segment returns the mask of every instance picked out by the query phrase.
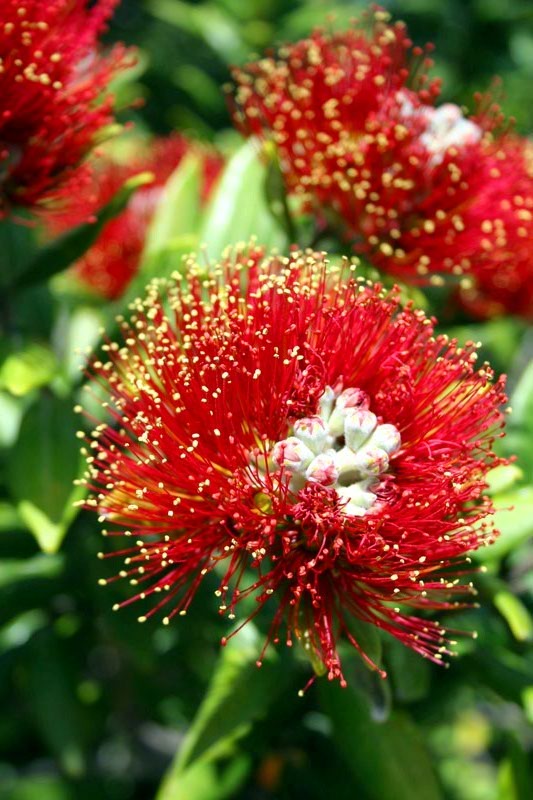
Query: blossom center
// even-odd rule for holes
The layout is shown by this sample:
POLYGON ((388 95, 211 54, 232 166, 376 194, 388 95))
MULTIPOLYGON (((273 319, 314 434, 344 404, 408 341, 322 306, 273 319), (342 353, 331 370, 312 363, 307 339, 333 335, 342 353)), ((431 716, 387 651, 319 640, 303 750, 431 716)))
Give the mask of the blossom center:
POLYGON ((432 157, 431 161, 435 165, 441 162, 447 150, 451 147, 460 147, 477 143, 482 137, 483 132, 480 126, 465 117, 459 106, 447 102, 436 108, 426 105, 415 107, 405 92, 399 92, 398 96, 402 104, 401 109, 402 116, 407 119, 416 115, 420 116, 424 121, 426 125, 425 131, 420 135, 420 140, 432 157))
POLYGON ((297 494, 308 482, 332 488, 345 503, 343 509, 345 514, 352 516, 364 516, 377 500, 376 490, 379 484, 379 477, 389 469, 389 457, 401 447, 401 435, 393 424, 379 424, 376 415, 369 410, 369 399, 367 394, 358 388, 349 388, 337 394, 328 386, 320 399, 318 415, 297 420, 294 424, 291 436, 276 443, 271 452, 273 462, 291 474, 289 488, 297 494))

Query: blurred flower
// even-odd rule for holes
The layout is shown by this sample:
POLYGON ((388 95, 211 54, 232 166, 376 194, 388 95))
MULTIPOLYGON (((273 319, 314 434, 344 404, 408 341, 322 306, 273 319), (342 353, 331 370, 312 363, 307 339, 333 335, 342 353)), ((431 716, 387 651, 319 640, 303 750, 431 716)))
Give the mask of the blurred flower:
POLYGON ((124 211, 105 225, 95 243, 75 265, 74 271, 78 279, 89 288, 109 299, 114 299, 122 295, 138 268, 148 226, 157 207, 164 198, 164 186, 172 173, 187 154, 193 152, 202 156, 203 172, 202 201, 207 200, 223 164, 222 159, 214 152, 179 135, 173 135, 166 138, 161 138, 133 152, 127 162, 119 163, 109 158, 100 158, 93 172, 91 184, 84 193, 73 197, 67 184, 66 194, 71 195, 62 212, 57 209, 45 218, 49 228, 57 233, 91 220, 97 212, 111 200, 128 178, 145 171, 151 172, 154 176, 153 182, 142 187, 136 191, 124 211))
POLYGON ((106 127, 113 122, 113 98, 105 94, 106 88, 117 71, 129 65, 131 60, 123 46, 117 44, 105 58, 98 53, 98 38, 119 0, 46 0, 0 0, 0 216, 6 215, 12 206, 33 207, 43 199, 52 199, 63 181, 76 173, 83 184, 85 174, 79 164, 106 127))
POLYGON ((461 299, 465 307, 476 316, 486 318, 511 312, 533 322, 533 146, 530 141, 511 135, 493 145, 494 155, 491 179, 486 182, 478 197, 465 216, 466 227, 475 229, 479 237, 479 254, 471 258, 471 271, 472 283, 461 291, 461 299))
POLYGON ((377 10, 370 31, 359 28, 332 34, 317 31, 308 39, 281 48, 277 58, 267 57, 233 72, 237 84, 235 122, 243 132, 272 138, 288 188, 302 197, 305 206, 333 228, 341 230, 355 250, 380 269, 410 282, 442 282, 442 274, 474 277, 480 290, 501 284, 506 290, 496 298, 500 305, 523 314, 524 300, 514 290, 532 270, 526 264, 526 251, 531 248, 532 177, 519 165, 517 141, 507 132, 495 133, 503 127, 499 110, 489 97, 478 98, 477 113, 468 119, 455 104, 434 105, 439 91, 438 83, 427 79, 429 61, 419 48, 412 48, 403 23, 389 24, 387 13, 377 10))
POLYGON ((121 575, 140 587, 138 594, 120 605, 149 597, 156 602, 140 621, 168 606, 166 621, 185 613, 202 578, 211 571, 219 576, 220 611, 234 619, 246 597, 256 597, 255 609, 243 611, 244 623, 265 606, 272 608, 268 641, 276 642, 284 623, 289 646, 295 636, 331 677, 344 681, 336 643, 346 637, 370 664, 353 627, 354 616, 387 631, 420 654, 438 662, 451 651, 440 623, 411 612, 455 608, 460 602, 449 597, 469 591, 461 581, 465 553, 492 542, 491 500, 483 495, 485 472, 500 461, 490 449, 502 426, 503 378, 492 384, 488 365, 474 372, 475 344, 460 348, 445 336, 434 336, 431 321, 412 307, 400 309, 398 296, 353 276, 354 266, 328 267, 319 253, 295 253, 289 258, 266 258, 254 248, 228 257, 209 274, 190 258, 183 283, 153 282, 144 301, 137 300, 131 323, 123 322, 124 343, 104 345, 105 359, 92 365, 113 421, 97 425, 85 453, 89 464, 86 482, 94 493, 88 503, 110 527, 105 534, 131 537, 135 544, 120 552, 126 565, 121 575))

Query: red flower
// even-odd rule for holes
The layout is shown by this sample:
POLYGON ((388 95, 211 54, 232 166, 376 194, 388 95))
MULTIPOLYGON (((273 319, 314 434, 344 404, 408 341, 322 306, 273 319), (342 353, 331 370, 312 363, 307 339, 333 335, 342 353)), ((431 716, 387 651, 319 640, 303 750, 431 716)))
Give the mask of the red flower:
POLYGON ((533 147, 529 141, 508 135, 500 142, 494 144, 493 173, 465 218, 465 226, 476 231, 480 239, 478 256, 471 258, 472 285, 461 292, 461 299, 466 308, 477 317, 490 317, 511 312, 533 322, 533 190, 533 147))
MULTIPOLYGON (((113 101, 104 93, 115 72, 128 64, 124 47, 117 45, 105 59, 97 53, 98 39, 118 0, 100 0, 90 3, 86 0, 0 0, 0 172, 0 216, 7 214, 11 206, 33 207, 42 200, 52 198, 61 182, 79 168, 80 163, 104 128, 113 121, 113 101)), ((84 180, 83 172, 78 173, 80 182, 84 180)))
MULTIPOLYGON (((86 222, 116 194, 127 179, 141 172, 148 171, 154 173, 154 181, 138 190, 134 195, 125 210, 105 226, 95 243, 75 265, 75 273, 81 282, 104 297, 114 299, 122 295, 138 268, 148 226, 157 207, 164 195, 164 186, 171 174, 189 151, 198 152, 203 158, 203 176, 202 199, 207 199, 222 167, 222 159, 216 154, 177 134, 164 139, 157 139, 143 151, 135 152, 127 163, 118 163, 109 159, 102 159, 94 170, 92 186, 79 196, 69 200, 63 212, 47 215, 46 223, 56 233, 86 222)), ((71 196, 70 186, 66 185, 66 194, 71 196)))
MULTIPOLYGON (((386 24, 387 14, 378 10, 370 33, 357 29, 330 35, 316 31, 310 38, 281 49, 277 58, 266 58, 233 71, 237 83, 235 120, 244 133, 270 137, 275 143, 288 188, 303 197, 304 203, 333 227, 340 228, 355 250, 383 271, 411 282, 442 281, 441 274, 484 274, 504 265, 506 285, 521 282, 526 268, 523 254, 519 266, 509 258, 511 241, 524 252, 531 238, 524 240, 524 220, 504 207, 517 191, 517 178, 509 179, 507 161, 517 162, 508 134, 496 135, 492 132, 502 121, 497 109, 486 97, 475 116, 467 120, 458 107, 450 104, 434 107, 439 85, 428 82, 425 73, 428 60, 417 61, 421 50, 411 47, 403 23, 386 24), (506 234, 492 237, 493 254, 488 252, 486 228, 501 229, 502 208, 506 234)), ((522 168, 520 215, 532 206, 531 180, 522 168)))
POLYGON ((96 428, 90 445, 86 480, 95 495, 87 502, 111 528, 105 533, 126 537, 124 576, 143 587, 135 598, 156 600, 141 621, 164 608, 169 618, 185 613, 202 578, 210 571, 219 577, 220 610, 233 619, 244 605, 242 625, 264 606, 272 610, 268 641, 276 641, 284 623, 289 646, 295 637, 325 665, 330 678, 343 678, 336 644, 344 636, 369 660, 349 627, 354 616, 380 627, 426 657, 438 661, 450 652, 442 626, 416 612, 458 606, 449 596, 464 592, 461 562, 465 553, 493 541, 490 500, 482 495, 486 471, 498 462, 490 447, 502 424, 503 378, 492 384, 489 366, 474 372, 475 345, 460 348, 445 336, 434 336, 431 321, 411 307, 401 310, 397 295, 353 278, 353 267, 327 267, 321 255, 309 252, 265 259, 259 251, 242 251, 207 275, 191 258, 184 283, 155 282, 129 324, 123 324, 124 343, 105 345, 105 361, 92 364, 113 420, 96 428), (254 612, 245 601, 253 596, 257 600, 254 612))

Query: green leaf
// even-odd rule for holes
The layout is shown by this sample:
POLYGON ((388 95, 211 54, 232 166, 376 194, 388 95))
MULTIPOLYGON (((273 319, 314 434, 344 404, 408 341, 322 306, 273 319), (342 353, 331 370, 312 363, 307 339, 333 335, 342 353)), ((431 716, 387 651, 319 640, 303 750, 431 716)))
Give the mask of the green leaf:
POLYGON ((76 695, 76 686, 77 678, 67 651, 68 644, 61 643, 49 628, 34 635, 24 650, 26 656, 24 688, 27 702, 39 731, 49 751, 56 756, 63 770, 72 778, 80 777, 85 769, 83 711, 76 695))
POLYGON ((12 504, 0 500, 0 531, 6 531, 22 529, 24 528, 22 521, 16 509, 12 504))
POLYGON ((250 759, 242 754, 232 758, 223 770, 218 763, 203 760, 195 763, 192 767, 184 772, 170 772, 165 778, 156 797, 156 800, 225 800, 225 798, 233 798, 248 776, 251 765, 250 759))
POLYGON ((73 481, 78 475, 80 464, 79 443, 76 438, 77 422, 70 398, 63 399, 44 391, 23 417, 18 439, 9 462, 7 475, 9 487, 13 497, 17 502, 17 509, 22 519, 28 526, 45 552, 52 553, 58 549, 68 526, 75 513, 71 503, 81 490, 73 488, 73 481))
POLYGON ((0 651, 6 651, 18 647, 23 646, 35 633, 46 625, 48 621, 46 614, 41 609, 33 609, 20 614, 4 625, 0 629, 0 651))
POLYGON ((0 562, 0 588, 4 587, 19 581, 34 578, 56 578, 60 573, 63 565, 63 561, 61 557, 56 555, 53 556, 40 554, 31 558, 25 559, 7 559, 0 562))
POLYGON ((207 246, 208 256, 217 259, 226 247, 241 242, 246 242, 254 235, 259 243, 269 248, 286 246, 287 239, 276 220, 269 209, 264 186, 268 167, 260 157, 260 145, 256 139, 250 139, 235 153, 226 166, 208 206, 199 237, 200 242, 207 246))
MULTIPOLYGON (((197 155, 189 154, 179 165, 165 185, 163 200, 159 204, 149 227, 139 270, 142 275, 154 274, 154 263, 171 242, 185 235, 195 233, 199 222, 201 190, 203 175, 202 161, 197 155)), ((180 267, 177 263, 175 268, 180 267)))
POLYGON ((16 282, 15 289, 24 289, 35 284, 46 280, 55 274, 67 268, 86 252, 98 237, 103 227, 123 210, 136 190, 141 186, 151 183, 153 179, 153 174, 144 172, 128 179, 120 190, 98 213, 94 223, 87 223, 77 227, 58 238, 42 249, 22 273, 16 282))
MULTIPOLYGON (((203 701, 191 726, 188 731, 181 748, 157 796, 157 800, 169 800, 182 796, 173 794, 171 787, 183 787, 190 780, 189 771, 198 769, 198 763, 209 763, 232 754, 236 742, 249 731, 253 722, 267 713, 268 709, 285 683, 284 678, 287 674, 280 657, 274 652, 267 652, 259 669, 256 664, 265 640, 249 622, 237 635, 230 640, 222 652, 219 662, 203 701)), ((226 796, 216 794, 214 798, 226 796)))
POLYGON ((19 399, 6 392, 0 392, 0 447, 11 447, 17 437, 23 413, 23 404, 19 399))
POLYGON ((484 548, 476 553, 476 558, 485 562, 503 558, 512 550, 527 540, 533 533, 533 486, 525 486, 512 491, 500 494, 493 499, 496 510, 494 517, 494 525, 500 532, 500 536, 490 547, 484 548))
POLYGON ((56 375, 58 364, 54 354, 49 347, 36 343, 30 343, 21 351, 9 354, 0 367, 0 388, 5 389, 15 396, 21 397, 38 388, 51 382, 56 375))
POLYGON ((506 621, 514 637, 519 641, 527 641, 533 639, 533 621, 527 609, 521 601, 514 595, 505 589, 501 589, 493 596, 493 602, 495 606, 506 621))
POLYGON ((509 427, 514 428, 525 428, 530 431, 533 431, 533 361, 531 361, 523 373, 510 399, 510 403, 512 410, 509 421, 509 427))
POLYGON ((385 662, 390 679, 394 688, 394 696, 403 703, 415 702, 422 699, 428 694, 431 678, 431 671, 428 661, 393 637, 389 637, 385 651, 385 662))
POLYGON ((223 62, 232 62, 236 60, 244 60, 248 54, 235 20, 215 3, 204 2, 199 7, 177 0, 151 0, 149 10, 155 17, 179 28, 201 39, 217 53, 223 62))
POLYGON ((181 770, 209 754, 211 750, 236 740, 246 733, 254 720, 264 715, 275 696, 276 689, 283 683, 281 661, 278 655, 272 650, 265 656, 261 668, 256 665, 264 642, 263 637, 251 624, 247 624, 238 634, 231 639, 222 652, 219 663, 210 685, 180 751, 178 765, 181 770))
POLYGON ((322 708, 332 719, 334 739, 358 785, 370 800, 412 800, 414 795, 419 800, 441 800, 442 796, 434 773, 430 756, 424 745, 423 736, 406 713, 394 711, 388 720, 380 724, 373 721, 368 706, 356 688, 342 689, 337 682, 320 681, 318 687, 322 708))
POLYGON ((511 488, 514 484, 519 482, 523 476, 522 470, 515 464, 510 464, 506 465, 501 465, 489 471, 486 477, 488 485, 488 494, 493 495, 497 495, 511 488))
POLYGON ((21 216, 17 221, 12 218, 0 219, 0 251, 2 255, 2 266, 0 270, 0 287, 6 287, 16 282, 18 277, 37 252, 37 238, 35 234, 35 223, 21 216))

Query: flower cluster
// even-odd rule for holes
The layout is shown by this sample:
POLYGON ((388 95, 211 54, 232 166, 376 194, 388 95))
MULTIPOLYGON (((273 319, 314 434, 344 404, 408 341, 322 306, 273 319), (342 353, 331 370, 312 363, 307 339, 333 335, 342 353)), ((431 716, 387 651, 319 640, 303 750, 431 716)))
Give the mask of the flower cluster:
POLYGON ((531 315, 519 288, 526 278, 531 296, 533 273, 527 257, 533 241, 531 169, 521 154, 527 147, 508 132, 495 133, 504 127, 497 106, 488 98, 479 98, 477 114, 468 119, 454 104, 435 106, 440 86, 426 77, 429 60, 422 50, 413 47, 402 23, 389 24, 386 12, 376 10, 369 31, 356 27, 340 34, 317 31, 308 39, 283 47, 276 57, 268 57, 233 71, 236 85, 234 122, 247 135, 266 136, 274 141, 288 188, 301 197, 305 206, 323 218, 323 223, 343 232, 355 251, 383 271, 411 282, 442 282, 442 275, 468 276, 469 297, 475 292, 477 313, 487 313, 493 306, 531 315), (481 301, 487 291, 491 303, 484 309, 481 301))
POLYGON ((130 579, 139 593, 124 602, 153 601, 140 621, 164 609, 164 622, 186 612, 200 583, 209 572, 218 578, 219 609, 232 620, 242 614, 241 626, 265 607, 272 608, 268 642, 278 642, 283 629, 288 646, 298 640, 333 679, 344 680, 337 644, 346 639, 371 663, 352 628, 354 617, 379 627, 427 658, 440 662, 450 651, 445 629, 425 611, 455 607, 468 587, 461 582, 465 553, 493 541, 490 499, 483 495, 486 472, 499 462, 491 447, 502 426, 503 379, 495 381, 487 364, 475 371, 475 344, 461 347, 444 335, 435 336, 431 319, 409 306, 402 309, 397 295, 357 277, 355 264, 328 265, 323 255, 311 251, 268 257, 255 247, 229 253, 210 273, 189 258, 183 280, 153 282, 145 299, 134 302, 132 321, 122 321, 123 343, 106 343, 102 360, 94 361, 91 368, 110 420, 98 423, 88 441, 86 483, 93 492, 87 504, 97 512, 108 536, 125 537, 123 577, 130 579))
MULTIPOLYGON (((86 0, 0 0, 0 161, 0 216, 6 215, 12 206, 35 207, 40 201, 53 198, 64 179, 71 176, 104 129, 113 121, 113 100, 105 91, 114 74, 132 62, 124 48, 118 44, 105 58, 98 53, 98 39, 118 0, 100 0, 90 3, 86 0)), ((83 170, 78 178, 83 182, 83 170)))
POLYGON ((114 299, 121 296, 137 271, 146 236, 148 226, 159 203, 164 199, 164 187, 171 174, 189 152, 201 156, 203 169, 202 201, 206 201, 209 196, 223 164, 222 159, 214 152, 179 135, 175 134, 166 138, 161 138, 130 153, 127 162, 120 163, 110 158, 99 158, 94 167, 90 185, 78 197, 74 196, 59 214, 57 209, 45 216, 47 227, 54 233, 68 230, 74 226, 91 220, 96 212, 108 203, 128 178, 145 171, 151 172, 154 177, 153 181, 136 192, 123 212, 105 225, 95 243, 74 266, 75 276, 89 288, 107 299, 114 299))

